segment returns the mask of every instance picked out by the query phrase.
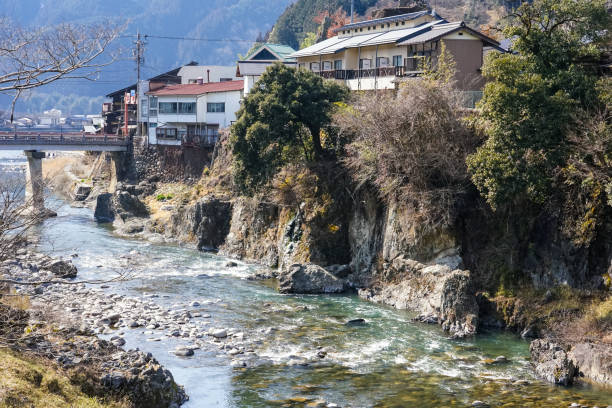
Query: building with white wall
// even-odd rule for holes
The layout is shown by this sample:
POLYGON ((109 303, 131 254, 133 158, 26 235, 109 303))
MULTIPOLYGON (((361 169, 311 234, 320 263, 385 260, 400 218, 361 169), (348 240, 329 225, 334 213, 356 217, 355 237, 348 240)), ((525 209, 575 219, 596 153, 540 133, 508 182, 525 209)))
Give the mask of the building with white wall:
POLYGON ((497 41, 468 26, 463 22, 449 23, 433 11, 420 11, 412 13, 364 21, 346 25, 336 30, 337 35, 289 55, 297 60, 299 68, 309 69, 325 78, 344 82, 352 90, 365 90, 396 89, 400 79, 419 77, 423 72, 423 62, 429 61, 434 65, 443 43, 454 58, 456 65, 458 86, 465 90, 476 90, 481 88, 483 83, 480 71, 483 63, 483 55, 491 50, 504 51, 497 41))
POLYGON ((147 92, 148 144, 177 145, 193 145, 206 146, 215 145, 218 135, 219 129, 229 127, 236 119, 236 113, 240 107, 240 102, 243 96, 244 81, 230 81, 188 84, 169 85, 159 89, 147 92))
POLYGON ((238 68, 237 75, 244 79, 244 93, 246 96, 259 78, 269 66, 279 62, 292 67, 296 66, 296 60, 288 56, 296 51, 292 48, 284 45, 268 43, 264 43, 255 48, 244 58, 238 61, 238 68))
POLYGON ((225 82, 229 81, 240 80, 236 75, 236 68, 233 66, 217 66, 195 65, 185 65, 178 71, 178 75, 181 79, 181 84, 195 84, 199 82, 205 83, 214 82, 225 82))

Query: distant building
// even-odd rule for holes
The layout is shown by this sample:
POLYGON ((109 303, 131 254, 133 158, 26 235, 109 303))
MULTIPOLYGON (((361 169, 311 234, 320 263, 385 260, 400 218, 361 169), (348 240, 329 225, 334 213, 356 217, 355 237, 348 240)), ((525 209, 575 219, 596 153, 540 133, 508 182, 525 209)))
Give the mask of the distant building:
POLYGON ((238 61, 238 65, 237 76, 244 78, 244 94, 247 95, 255 83, 264 72, 268 66, 279 62, 292 67, 296 67, 296 60, 289 56, 296 51, 288 46, 278 44, 264 43, 254 49, 244 58, 238 61))
POLYGON ((218 136, 219 129, 230 126, 235 120, 243 94, 244 86, 244 81, 225 81, 221 82, 169 85, 162 88, 147 92, 148 120, 148 144, 175 145, 210 146, 216 143, 218 136))
POLYGON ((422 63, 428 59, 434 64, 439 54, 443 41, 456 63, 458 86, 465 90, 480 90, 483 82, 480 70, 482 66, 484 54, 493 50, 504 51, 497 41, 468 26, 463 22, 449 23, 433 11, 428 10, 364 21, 346 25, 336 30, 337 36, 328 39, 289 55, 289 57, 297 59, 298 67, 311 70, 325 78, 344 82, 352 90, 396 89, 400 78, 419 77, 422 73, 422 63))
POLYGON ((42 125, 51 126, 49 127, 59 126, 62 113, 62 111, 57 109, 53 109, 44 111, 43 115, 39 118, 39 124, 42 125))
POLYGON ((241 79, 236 76, 236 68, 232 66, 214 66, 188 65, 183 67, 179 70, 178 75, 181 79, 181 84, 195 84, 199 82, 205 83, 216 82, 224 82, 237 80, 241 79))

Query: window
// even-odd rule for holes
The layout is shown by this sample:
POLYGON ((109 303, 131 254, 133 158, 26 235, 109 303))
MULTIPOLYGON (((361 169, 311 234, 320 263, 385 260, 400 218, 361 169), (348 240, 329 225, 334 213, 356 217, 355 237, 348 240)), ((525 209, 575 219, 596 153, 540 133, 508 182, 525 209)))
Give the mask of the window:
POLYGON ((156 134, 157 138, 165 139, 169 139, 176 140, 177 138, 177 129, 175 128, 156 128, 156 134))
POLYGON ((182 102, 178 104, 178 112, 182 114, 195 114, 196 110, 196 103, 194 102, 186 103, 182 103, 182 102))
POLYGON ((382 67, 384 68, 389 66, 389 58, 387 57, 378 57, 377 60, 377 64, 376 62, 377 67, 382 67))
POLYGON ((188 84, 197 84, 197 79, 189 79, 188 82, 188 84))
POLYGON ((323 70, 326 71, 330 71, 332 68, 332 62, 330 61, 324 61, 323 64, 323 70))
POLYGON ((343 68, 343 61, 341 60, 335 60, 334 63, 334 69, 337 70, 342 70, 343 68))
POLYGON ((225 103, 207 103, 207 112, 210 113, 224 113, 225 111, 225 103))
POLYGON ((320 70, 320 66, 319 62, 311 62, 310 65, 310 70, 314 72, 319 72, 320 70))
POLYGON ((141 115, 144 116, 148 116, 148 106, 147 101, 146 99, 142 99, 141 102, 141 115))
POLYGON ((370 59, 361 59, 359 65, 361 70, 362 69, 370 69, 372 65, 372 60, 370 59))
POLYGON ((158 98, 156 97, 149 97, 149 107, 152 109, 157 109, 158 105, 158 98))
POLYGON ((397 67, 403 65, 403 57, 400 55, 395 55, 397 56, 393 56, 393 66, 397 67))
POLYGON ((159 102, 159 113, 164 114, 173 114, 177 113, 177 103, 175 102, 159 102))
POLYGON ((220 82, 229 82, 233 80, 232 78, 220 78, 220 82))

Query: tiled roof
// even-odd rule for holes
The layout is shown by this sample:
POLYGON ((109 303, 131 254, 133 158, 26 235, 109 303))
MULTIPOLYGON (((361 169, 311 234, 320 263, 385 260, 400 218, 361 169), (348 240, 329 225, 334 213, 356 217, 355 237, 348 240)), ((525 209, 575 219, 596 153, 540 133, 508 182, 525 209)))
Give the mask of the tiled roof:
POLYGON ((431 41, 433 41, 457 31, 464 30, 475 36, 479 37, 489 45, 502 50, 498 42, 495 40, 469 27, 463 22, 456 22, 452 23, 434 25, 429 31, 410 38, 404 41, 398 43, 399 46, 425 43, 431 41))
POLYGON ((251 51, 243 60, 247 60, 258 53, 264 48, 266 48, 278 56, 283 60, 288 59, 289 55, 295 52, 295 51, 292 47, 280 44, 268 43, 263 43, 251 51))
POLYGON ((336 32, 344 30, 363 27, 384 23, 392 23, 396 22, 403 21, 413 20, 426 15, 431 15, 437 18, 441 18, 435 11, 431 10, 425 10, 416 12, 381 18, 377 19, 367 20, 346 25, 339 28, 335 30, 336 32))
POLYGON ((146 93, 149 95, 156 96, 166 96, 177 95, 194 96, 203 94, 220 92, 239 91, 244 89, 244 81, 228 81, 224 82, 219 82, 199 84, 194 84, 172 85, 166 86, 158 90, 146 93))

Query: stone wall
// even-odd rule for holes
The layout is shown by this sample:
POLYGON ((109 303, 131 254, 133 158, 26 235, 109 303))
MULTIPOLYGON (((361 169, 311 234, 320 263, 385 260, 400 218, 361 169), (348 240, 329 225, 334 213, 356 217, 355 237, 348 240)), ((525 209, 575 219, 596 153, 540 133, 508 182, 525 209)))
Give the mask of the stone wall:
POLYGON ((208 148, 173 146, 156 145, 140 149, 135 154, 136 170, 139 180, 152 179, 167 182, 186 182, 199 180, 205 168, 210 167, 213 153, 213 148, 208 148))

